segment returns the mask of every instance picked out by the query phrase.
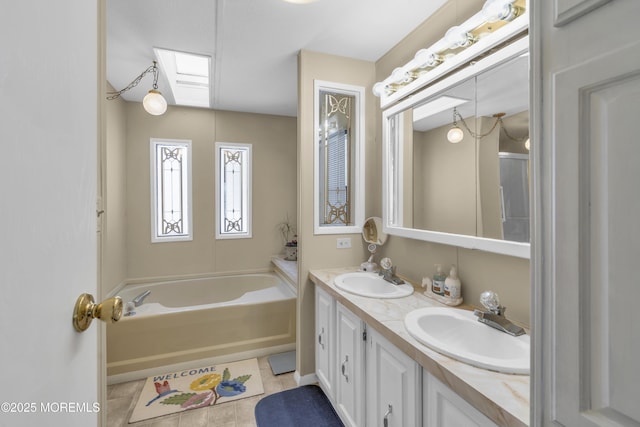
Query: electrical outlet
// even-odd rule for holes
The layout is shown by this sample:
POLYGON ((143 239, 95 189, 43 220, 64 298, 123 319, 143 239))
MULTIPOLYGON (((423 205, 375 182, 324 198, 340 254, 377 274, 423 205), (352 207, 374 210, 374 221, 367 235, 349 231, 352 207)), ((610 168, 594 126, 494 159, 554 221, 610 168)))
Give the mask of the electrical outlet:
POLYGON ((336 248, 341 249, 351 248, 351 238, 337 238, 336 248))

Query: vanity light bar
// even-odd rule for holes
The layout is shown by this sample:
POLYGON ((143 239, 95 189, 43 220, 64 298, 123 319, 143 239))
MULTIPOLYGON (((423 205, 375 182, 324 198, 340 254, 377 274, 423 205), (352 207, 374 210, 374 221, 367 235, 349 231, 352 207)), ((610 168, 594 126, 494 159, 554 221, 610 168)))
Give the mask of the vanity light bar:
POLYGON ((494 46, 500 41, 523 30, 528 27, 527 6, 527 0, 487 0, 482 9, 462 24, 450 28, 441 39, 428 48, 419 50, 411 61, 401 67, 396 68, 391 75, 381 82, 374 84, 373 89, 373 94, 381 98, 382 106, 398 99, 402 96, 451 70, 455 67, 494 46), (510 29, 504 28, 513 21, 517 21, 519 25, 513 25, 510 29))

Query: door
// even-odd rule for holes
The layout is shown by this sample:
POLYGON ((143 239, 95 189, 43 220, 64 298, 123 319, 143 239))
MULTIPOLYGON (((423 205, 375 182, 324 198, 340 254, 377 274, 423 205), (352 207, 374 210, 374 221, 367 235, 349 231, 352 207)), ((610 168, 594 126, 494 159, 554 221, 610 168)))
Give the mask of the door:
POLYGON ((335 363, 334 359, 335 353, 333 342, 335 338, 335 329, 334 325, 335 313, 335 304, 333 298, 326 292, 316 285, 316 335, 317 339, 316 346, 316 373, 319 382, 329 399, 334 402, 335 391, 334 390, 334 381, 335 363))
POLYGON ((77 333, 72 326, 73 307, 79 295, 87 291, 97 297, 96 258, 96 158, 98 131, 98 1, 64 0, 53 2, 27 0, 2 3, 2 23, 0 29, 0 144, 2 151, 0 174, 0 220, 3 230, 0 239, 0 357, 2 376, 0 426, 96 426, 100 416, 98 378, 98 328, 94 325, 84 333, 77 333))
POLYGON ((420 406, 421 386, 421 367, 412 359, 401 351, 373 329, 368 328, 367 332, 366 355, 366 392, 367 396, 366 409, 366 426, 403 427, 417 427, 421 425, 421 410, 420 406))
POLYGON ((426 427, 499 427, 451 389, 427 371, 423 369, 423 426, 426 427))
POLYGON ((341 304, 336 302, 336 352, 337 356, 336 365, 338 370, 335 376, 336 398, 337 407, 343 421, 349 427, 364 426, 364 356, 363 325, 361 320, 341 304))
POLYGON ((535 221, 532 255, 534 315, 534 361, 532 425, 593 426, 640 426, 640 368, 640 315, 637 306, 640 295, 637 266, 640 252, 640 192, 640 148, 637 125, 640 108, 640 35, 637 30, 637 21, 640 16, 640 2, 636 0, 552 0, 532 3, 533 136, 532 151, 535 155, 534 203, 535 221))

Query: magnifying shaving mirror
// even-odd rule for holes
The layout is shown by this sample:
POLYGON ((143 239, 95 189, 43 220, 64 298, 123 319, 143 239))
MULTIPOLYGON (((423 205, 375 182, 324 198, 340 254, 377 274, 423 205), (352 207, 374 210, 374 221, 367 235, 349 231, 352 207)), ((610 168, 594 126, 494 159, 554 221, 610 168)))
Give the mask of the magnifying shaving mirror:
POLYGON ((382 231, 382 219, 378 217, 370 217, 365 221, 362 232, 363 239, 368 245, 367 249, 370 253, 369 259, 361 264, 361 269, 364 271, 376 271, 378 268, 377 264, 373 262, 373 258, 377 250, 378 246, 382 246, 386 242, 388 235, 382 231))

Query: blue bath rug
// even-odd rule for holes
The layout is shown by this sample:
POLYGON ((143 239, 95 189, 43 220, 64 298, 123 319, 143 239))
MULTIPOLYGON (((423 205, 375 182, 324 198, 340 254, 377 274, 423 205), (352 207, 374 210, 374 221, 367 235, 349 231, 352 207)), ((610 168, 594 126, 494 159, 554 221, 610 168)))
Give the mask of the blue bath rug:
POLYGON ((320 387, 313 385, 307 385, 270 395, 262 399, 256 404, 255 411, 256 422, 258 427, 298 427, 302 426, 325 427, 345 427, 320 387))
POLYGON ((268 361, 271 367, 273 374, 276 375, 295 371, 296 365, 296 354, 295 350, 289 352, 277 354, 272 355, 268 357, 268 361))

